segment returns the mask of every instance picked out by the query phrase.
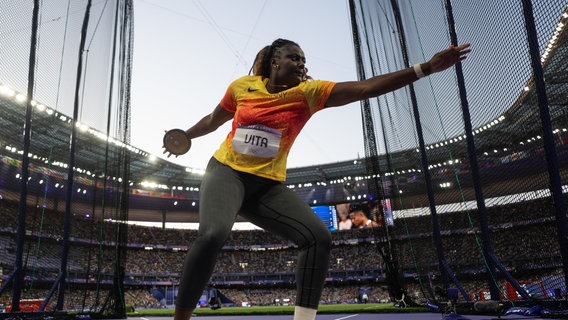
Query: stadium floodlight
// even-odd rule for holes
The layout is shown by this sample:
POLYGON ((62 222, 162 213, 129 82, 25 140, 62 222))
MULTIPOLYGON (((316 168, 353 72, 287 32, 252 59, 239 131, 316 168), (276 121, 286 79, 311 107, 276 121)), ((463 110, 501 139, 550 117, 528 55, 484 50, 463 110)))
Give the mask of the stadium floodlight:
POLYGON ((76 127, 83 132, 86 132, 90 130, 89 126, 85 124, 78 121, 77 123, 76 121, 76 127))
POLYGON ((17 95, 16 93, 15 99, 16 101, 21 103, 26 101, 27 99, 28 98, 24 95, 19 93, 17 95))
POLYGON ((11 97, 13 97, 16 93, 15 91, 8 87, 4 85, 0 85, 0 94, 4 96, 11 97))
POLYGON ((185 171, 188 172, 193 173, 191 174, 203 175, 205 174, 205 170, 203 169, 192 168, 186 167, 185 171))

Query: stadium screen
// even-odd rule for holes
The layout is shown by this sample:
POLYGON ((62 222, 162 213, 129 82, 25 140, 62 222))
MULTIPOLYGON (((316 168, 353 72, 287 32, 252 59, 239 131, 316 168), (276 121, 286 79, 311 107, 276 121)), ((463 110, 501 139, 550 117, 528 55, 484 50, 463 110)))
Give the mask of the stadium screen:
POLYGON ((336 210, 335 206, 312 206, 311 208, 326 225, 328 229, 332 231, 337 230, 338 227, 337 222, 337 217, 336 210))
MULTIPOLYGON (((392 211, 391 200, 389 199, 385 199, 379 201, 373 201, 341 203, 334 206, 311 206, 312 209, 331 231, 337 231, 335 230, 346 229, 343 226, 340 228, 341 215, 345 216, 349 219, 349 212, 351 211, 351 207, 358 204, 368 204, 368 210, 367 214, 368 218, 377 222, 379 226, 384 226, 385 224, 389 227, 394 227, 394 216, 392 211), (379 209, 380 205, 383 208, 382 213, 379 209)), ((357 226, 353 225, 346 228, 357 228, 357 226)))

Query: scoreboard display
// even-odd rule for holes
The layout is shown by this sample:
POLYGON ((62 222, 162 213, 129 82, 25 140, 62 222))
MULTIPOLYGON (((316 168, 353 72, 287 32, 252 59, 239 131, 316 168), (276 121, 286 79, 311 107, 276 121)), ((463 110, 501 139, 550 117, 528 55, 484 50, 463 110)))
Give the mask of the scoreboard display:
POLYGON ((333 231, 338 229, 338 224, 336 210, 335 206, 312 206, 311 208, 326 225, 327 226, 329 230, 333 231))

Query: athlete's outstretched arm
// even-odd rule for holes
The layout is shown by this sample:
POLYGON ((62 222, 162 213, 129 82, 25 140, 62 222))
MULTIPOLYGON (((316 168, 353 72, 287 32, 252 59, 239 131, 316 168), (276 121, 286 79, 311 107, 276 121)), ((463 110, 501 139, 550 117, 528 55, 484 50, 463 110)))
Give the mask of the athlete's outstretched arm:
POLYGON ((186 130, 187 135, 189 140, 191 139, 205 135, 214 131, 220 126, 229 120, 233 118, 234 113, 228 111, 223 108, 218 104, 213 111, 208 115, 204 117, 200 120, 194 125, 190 128, 186 130))
MULTIPOLYGON (((378 96, 401 88, 419 79, 419 78, 413 66, 399 71, 377 76, 364 80, 358 81, 340 82, 335 85, 326 103, 327 107, 340 106, 353 102, 378 96)), ((470 51, 470 43, 455 47, 451 47, 436 54, 427 62, 420 64, 421 69, 425 76, 448 69, 460 61, 465 59, 470 51)))

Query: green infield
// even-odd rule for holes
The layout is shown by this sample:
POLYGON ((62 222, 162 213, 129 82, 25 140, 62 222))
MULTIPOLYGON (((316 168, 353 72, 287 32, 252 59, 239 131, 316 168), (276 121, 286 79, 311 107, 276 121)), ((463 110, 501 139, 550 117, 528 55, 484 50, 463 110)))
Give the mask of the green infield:
MULTIPOLYGON (((325 305, 320 305, 317 313, 383 313, 416 312, 428 312, 427 308, 423 307, 412 307, 402 308, 394 307, 392 303, 370 304, 347 304, 325 305)), ((224 307, 219 309, 213 310, 209 308, 200 308, 195 310, 195 315, 251 315, 274 314, 293 314, 294 306, 255 306, 251 307, 224 307)), ((140 309, 133 312, 129 312, 127 316, 173 316, 173 309, 140 309)))

